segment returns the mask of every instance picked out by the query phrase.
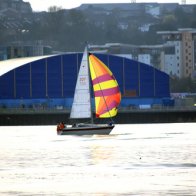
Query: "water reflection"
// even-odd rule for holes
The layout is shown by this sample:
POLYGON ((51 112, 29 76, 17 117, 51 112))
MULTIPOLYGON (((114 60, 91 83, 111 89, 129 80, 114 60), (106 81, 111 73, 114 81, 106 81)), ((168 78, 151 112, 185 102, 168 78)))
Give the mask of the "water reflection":
POLYGON ((115 151, 114 147, 110 146, 104 146, 106 145, 101 146, 101 145, 94 144, 90 146, 90 158, 92 162, 92 164, 96 165, 97 164, 102 164, 111 163, 114 159, 114 155, 115 151))

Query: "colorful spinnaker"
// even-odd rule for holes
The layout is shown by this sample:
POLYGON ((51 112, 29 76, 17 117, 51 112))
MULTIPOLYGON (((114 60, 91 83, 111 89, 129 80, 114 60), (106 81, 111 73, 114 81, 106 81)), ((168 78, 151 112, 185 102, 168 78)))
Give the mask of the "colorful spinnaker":
POLYGON ((106 65, 100 60, 95 56, 93 54, 89 54, 89 60, 90 72, 93 85, 94 94, 95 100, 95 107, 96 117, 101 118, 109 118, 115 116, 117 113, 117 108, 120 103, 121 99, 121 95, 118 84, 112 73, 106 65))

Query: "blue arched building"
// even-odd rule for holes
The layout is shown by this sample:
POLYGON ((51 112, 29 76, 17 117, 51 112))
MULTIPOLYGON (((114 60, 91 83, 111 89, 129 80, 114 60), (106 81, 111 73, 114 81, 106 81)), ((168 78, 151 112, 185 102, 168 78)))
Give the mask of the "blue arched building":
MULTIPOLYGON (((15 64, 13 60, 11 68, 0 76, 0 107, 17 107, 21 106, 26 107, 37 107, 41 106, 46 107, 64 107, 69 108, 72 102, 77 75, 82 57, 82 53, 70 53, 59 55, 44 57, 26 62, 25 61, 21 64, 15 64)), ((118 56, 102 54, 96 54, 96 56, 109 66, 118 82, 122 93, 122 100, 121 107, 136 105, 144 105, 163 104, 163 100, 170 98, 169 80, 169 76, 165 73, 158 70, 146 64, 118 56)))

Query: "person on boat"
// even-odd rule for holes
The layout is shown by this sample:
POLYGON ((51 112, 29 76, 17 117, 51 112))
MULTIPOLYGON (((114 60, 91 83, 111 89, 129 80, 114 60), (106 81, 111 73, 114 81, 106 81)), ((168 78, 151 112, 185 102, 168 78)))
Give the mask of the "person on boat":
POLYGON ((57 127, 57 131, 60 131, 65 128, 65 126, 63 122, 62 122, 58 124, 57 127))
POLYGON ((61 122, 60 124, 60 128, 63 129, 65 128, 64 122, 61 122))

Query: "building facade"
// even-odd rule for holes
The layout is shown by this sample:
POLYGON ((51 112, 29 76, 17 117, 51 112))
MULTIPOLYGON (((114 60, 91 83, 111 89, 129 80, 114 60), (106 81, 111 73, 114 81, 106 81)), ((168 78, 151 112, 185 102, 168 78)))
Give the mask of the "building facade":
MULTIPOLYGON (((70 54, 65 54, 47 57, 42 57, 42 59, 26 63, 18 64, 19 59, 4 61, 5 64, 0 64, 0 103, 0 107, 19 107, 22 105, 25 107, 36 107, 40 106, 45 107, 70 107, 73 99, 77 76, 82 57, 82 53, 68 53, 70 54), (13 68, 5 72, 3 69, 9 66, 13 68), (2 75, 1 73, 2 68, 2 75)), ((109 66, 115 77, 119 85, 122 97, 121 107, 125 107, 135 105, 137 106, 146 104, 147 105, 162 104, 164 98, 170 98, 169 76, 163 72, 143 63, 114 55, 100 54, 97 53, 96 56, 109 66)))
POLYGON ((1 46, 0 49, 0 60, 12 59, 15 58, 28 57, 39 56, 52 54, 52 50, 51 46, 43 45, 43 43, 42 42, 28 43, 25 44, 24 42, 18 42, 5 46, 1 46))
POLYGON ((196 70, 196 29, 187 28, 185 29, 178 29, 178 31, 162 31, 156 32, 161 35, 165 43, 164 44, 168 46, 174 47, 174 53, 169 54, 165 54, 163 61, 164 61, 164 71, 169 74, 180 78, 194 77, 194 74, 196 70))
POLYGON ((162 68, 163 61, 162 63, 162 57, 165 50, 167 50, 168 46, 160 45, 139 45, 141 46, 128 44, 114 43, 108 43, 104 45, 90 45, 90 49, 93 51, 98 51, 101 53, 114 54, 119 56, 124 57, 141 62, 149 65, 164 71, 162 68))

